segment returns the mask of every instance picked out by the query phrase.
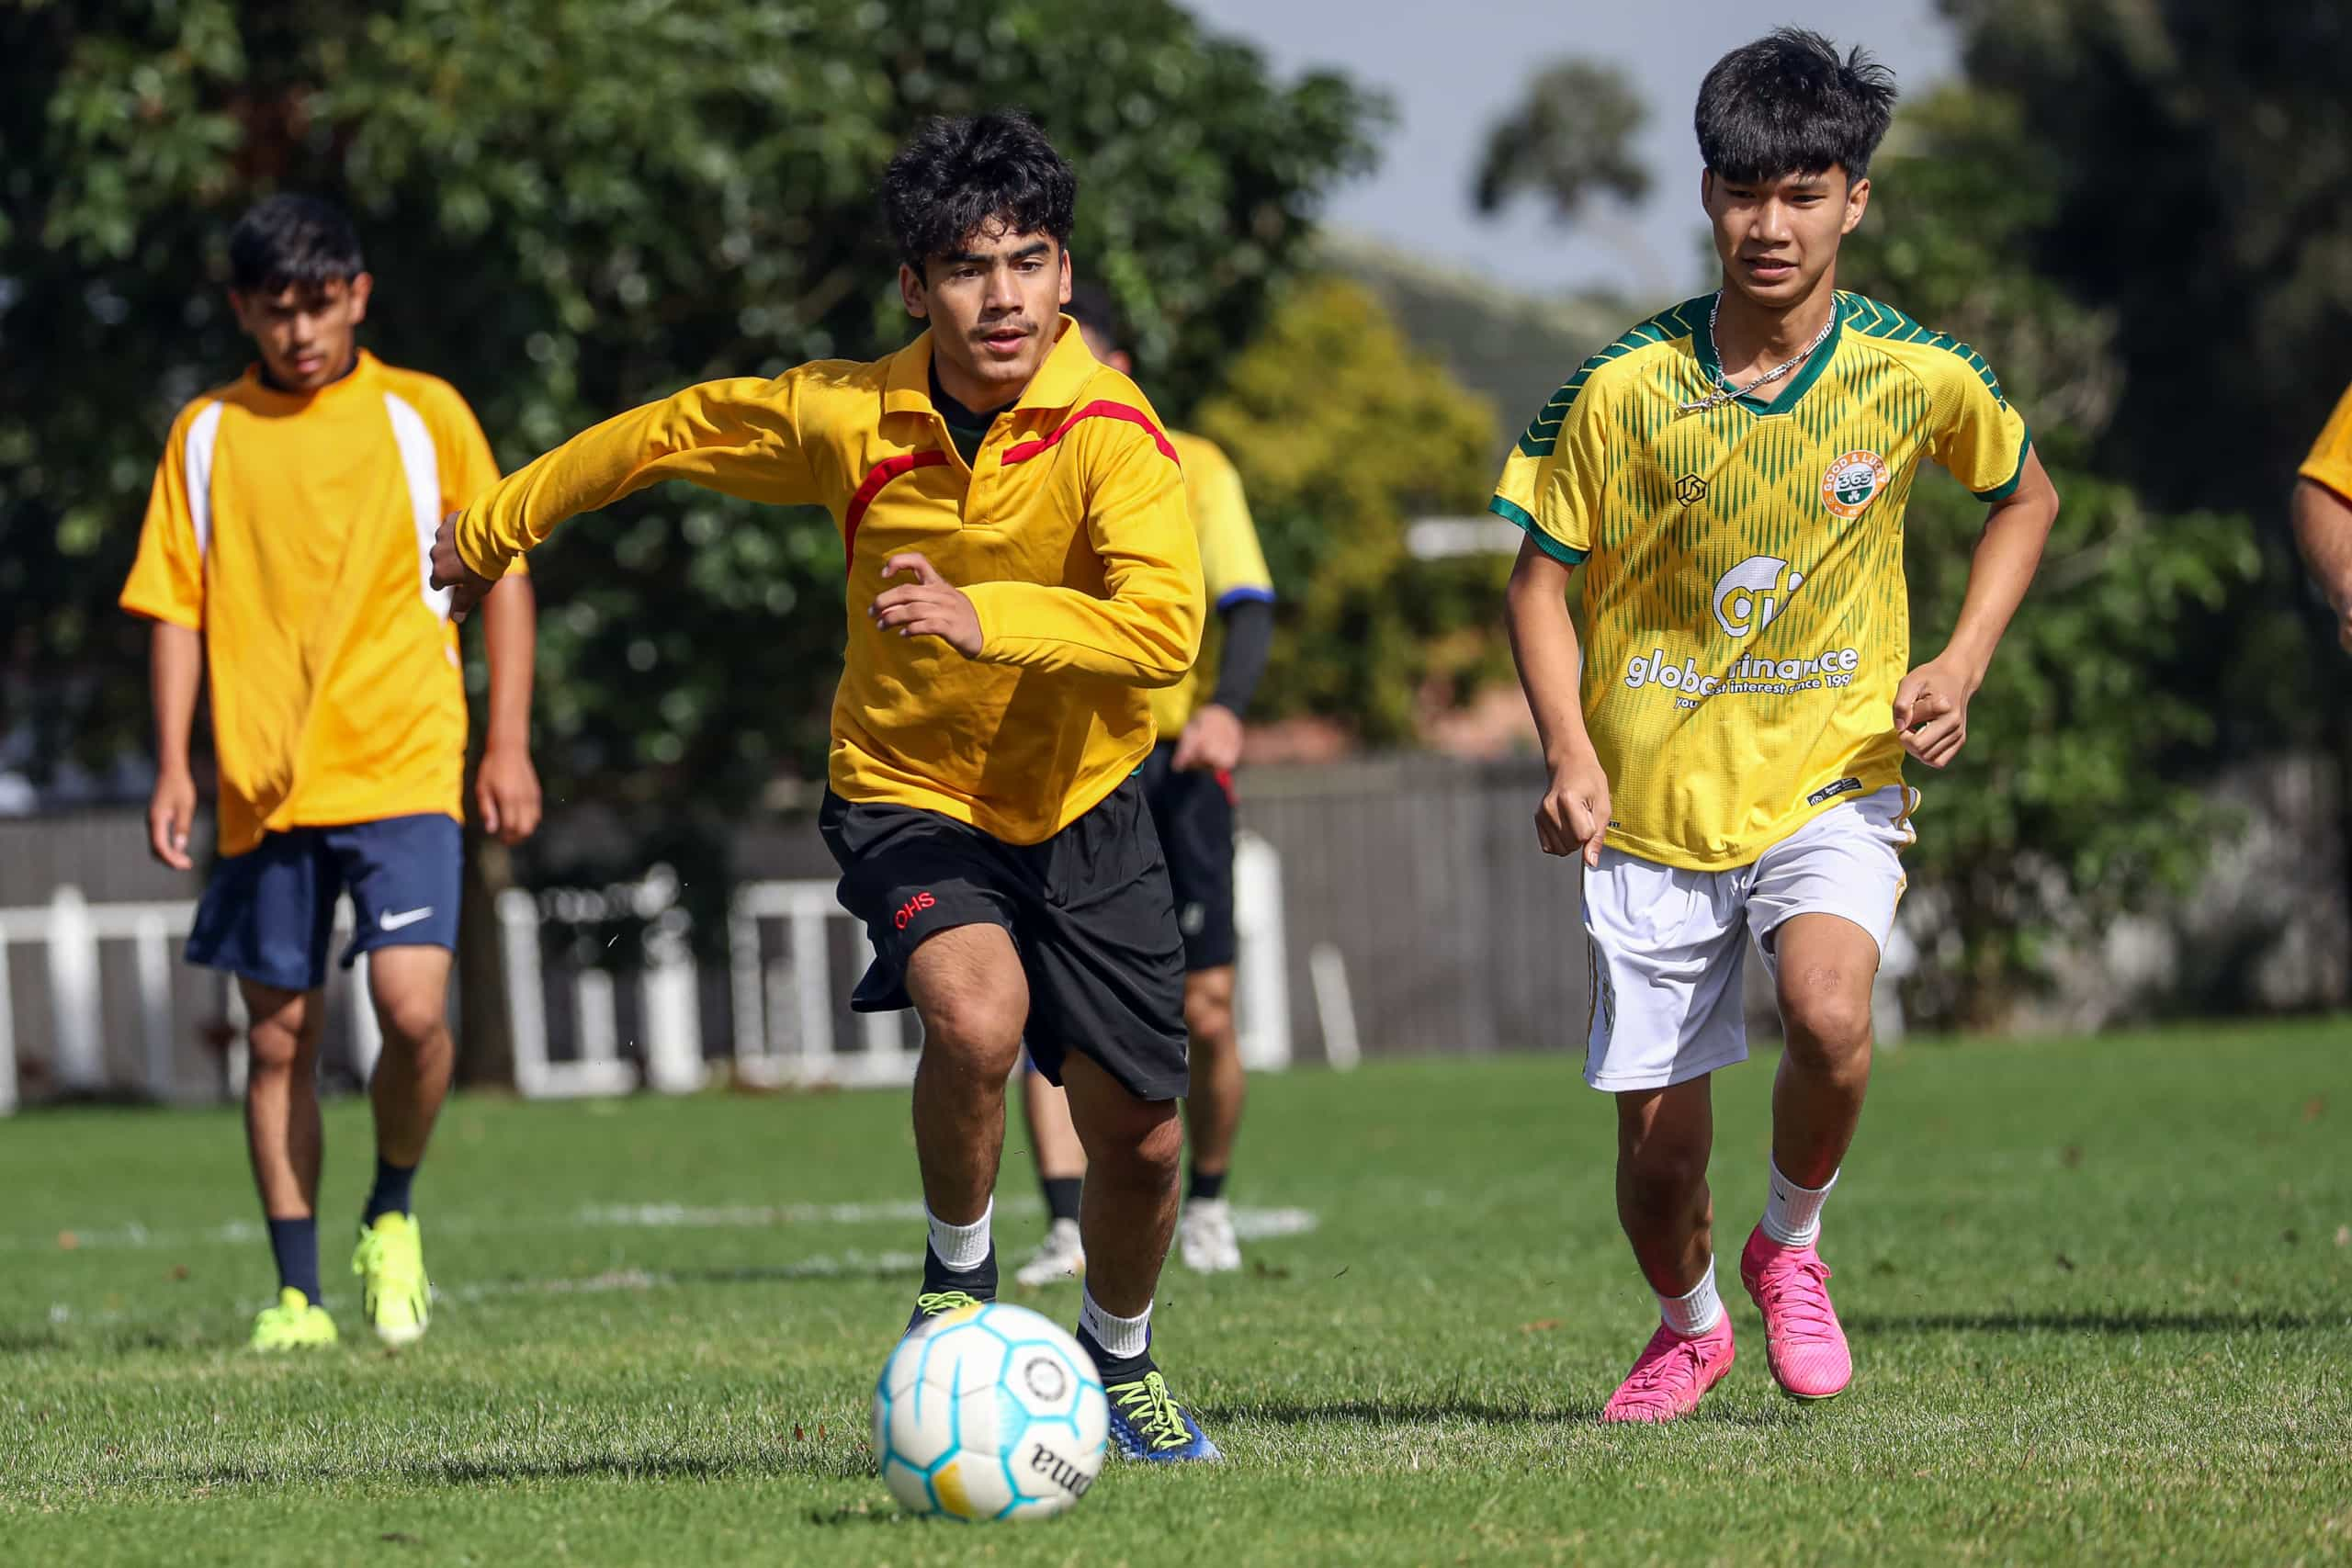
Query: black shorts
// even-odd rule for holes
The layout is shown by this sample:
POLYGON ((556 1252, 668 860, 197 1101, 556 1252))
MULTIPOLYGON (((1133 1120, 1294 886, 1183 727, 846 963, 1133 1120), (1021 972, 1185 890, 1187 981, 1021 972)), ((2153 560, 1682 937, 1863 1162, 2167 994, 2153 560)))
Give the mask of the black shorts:
POLYGON ((1176 771, 1172 766, 1174 745, 1161 742, 1149 755, 1142 774, 1145 797, 1164 851, 1183 945, 1186 972, 1197 972, 1233 964, 1238 949, 1234 922, 1233 853, 1236 812, 1230 774, 1223 771, 1176 771))
POLYGON ((877 955, 851 998, 854 1011, 910 1008, 903 976, 911 953, 928 937, 958 926, 989 922, 1008 931, 1019 953, 1030 991, 1025 1041, 1035 1066, 1057 1085, 1069 1051, 1092 1058, 1135 1095, 1149 1101, 1182 1098, 1189 1088, 1182 944, 1165 863, 1138 780, 1132 778, 1055 836, 1035 845, 1011 844, 935 812, 896 805, 850 803, 828 791, 820 816, 820 833, 842 873, 837 893, 842 907, 865 922, 877 955))

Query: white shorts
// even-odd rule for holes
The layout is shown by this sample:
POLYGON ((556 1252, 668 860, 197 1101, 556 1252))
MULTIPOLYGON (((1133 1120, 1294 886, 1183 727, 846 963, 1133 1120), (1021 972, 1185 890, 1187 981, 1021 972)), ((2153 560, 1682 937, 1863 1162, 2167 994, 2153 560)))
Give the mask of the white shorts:
POLYGON ((1584 920, 1593 979, 1585 1081, 1603 1091, 1651 1089, 1683 1082, 1746 1059, 1743 927, 1770 966, 1776 964, 1772 933, 1785 920, 1800 913, 1833 913, 1860 926, 1884 949, 1905 880, 1898 855, 1917 839, 1908 819, 1917 796, 1905 785, 1892 785, 1821 812, 1750 864, 1713 873, 1672 867, 1607 848, 1584 877, 1584 920))

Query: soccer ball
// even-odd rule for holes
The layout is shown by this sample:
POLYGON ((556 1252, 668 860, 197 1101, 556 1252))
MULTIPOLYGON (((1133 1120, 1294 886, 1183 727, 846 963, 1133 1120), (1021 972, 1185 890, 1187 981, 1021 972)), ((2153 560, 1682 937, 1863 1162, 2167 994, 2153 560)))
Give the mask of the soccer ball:
POLYGON ((1088 1491, 1103 1466, 1108 1409, 1097 1368, 1073 1337, 1039 1314, 1014 1304, 992 1303, 940 1315, 903 1339, 882 1370, 873 1402, 873 1430, 882 1477, 898 1502, 914 1514, 945 1516, 968 1522, 1045 1517, 1065 1511, 1088 1491))

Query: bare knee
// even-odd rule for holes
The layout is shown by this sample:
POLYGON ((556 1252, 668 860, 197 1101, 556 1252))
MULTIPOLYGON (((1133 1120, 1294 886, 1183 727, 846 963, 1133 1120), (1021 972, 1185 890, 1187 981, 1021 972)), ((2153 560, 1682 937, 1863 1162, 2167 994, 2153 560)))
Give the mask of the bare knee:
POLYGON ((1687 1136, 1654 1133, 1647 1137, 1628 1141, 1621 1146, 1620 1176, 1629 1199, 1645 1211, 1663 1212, 1680 1208, 1703 1190, 1711 1150, 1702 1142, 1687 1136))
POLYGON ((248 1077, 281 1074, 315 1065, 321 1022, 314 998, 307 993, 277 991, 249 985, 244 993, 251 1021, 248 1031, 248 1077))
POLYGON ((1233 976, 1230 967, 1195 973, 1187 976, 1184 993, 1184 1015, 1187 1031, 1194 1042, 1222 1043, 1231 1040, 1235 1025, 1233 1004, 1233 976))
POLYGON ((376 1010, 387 1047, 414 1050, 431 1043, 436 1035, 446 1031, 445 998, 410 996, 376 998, 376 1010))
POLYGON ((1867 979, 1816 966, 1802 975, 1783 977, 1780 998, 1789 1055, 1802 1066, 1816 1071, 1842 1072, 1867 1063, 1871 1042, 1871 998, 1867 979))
POLYGON ((1152 1187, 1174 1183, 1183 1150, 1183 1126, 1175 1100, 1146 1100, 1134 1097, 1090 1060, 1074 1056, 1065 1066, 1066 1081, 1072 1087, 1070 1104, 1076 1126, 1086 1150, 1090 1172, 1099 1172, 1119 1182, 1152 1187))
POLYGON ((924 1052, 957 1071, 1002 1085, 1018 1063, 1027 1010, 1025 986, 965 987, 923 1007, 924 1052))

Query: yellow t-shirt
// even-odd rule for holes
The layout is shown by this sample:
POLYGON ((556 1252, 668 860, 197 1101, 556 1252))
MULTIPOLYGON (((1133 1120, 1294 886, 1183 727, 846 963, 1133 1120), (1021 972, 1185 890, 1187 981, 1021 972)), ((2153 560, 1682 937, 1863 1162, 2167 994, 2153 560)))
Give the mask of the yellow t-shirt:
POLYGON ((458 549, 472 570, 493 578, 564 520, 671 478, 768 504, 822 504, 836 516, 847 554, 845 659, 833 709, 830 783, 844 799, 931 809, 1012 843, 1041 842, 1110 795, 1149 754, 1154 728, 1142 688, 1181 682, 1196 660, 1203 619, 1201 567, 1175 450, 1136 385, 1094 359, 1066 316, 1057 341, 1020 400, 993 421, 973 464, 966 465, 929 393, 930 333, 880 362, 812 362, 774 378, 706 382, 596 425, 499 482, 466 509, 457 525, 458 549), (974 604, 985 641, 971 660, 933 637, 905 637, 867 619, 886 559, 918 552, 974 604))
POLYGON ((1551 555, 1585 565, 1583 698, 1588 727, 1611 785, 1611 846, 1668 865, 1711 870, 1747 864, 1823 807, 1901 780, 1903 754, 1891 707, 1910 653, 1903 546, 1905 509, 1921 461, 1932 457, 1984 501, 2014 492, 2031 438, 1983 358, 1968 346, 1860 295, 1839 293, 1830 336, 1776 400, 1760 408, 1747 399, 1686 412, 1718 383, 1706 296, 1651 319, 1592 356, 1535 417, 1509 459, 1490 510, 1521 525, 1551 555))
MULTIPOLYGON (((1238 471, 1222 449, 1205 437, 1173 430, 1169 436, 1182 461, 1186 499, 1197 537, 1206 601, 1213 612, 1244 601, 1272 602, 1275 594, 1238 471)), ((1150 692, 1150 711, 1160 740, 1173 742, 1199 705, 1214 691, 1222 633, 1213 614, 1204 631, 1201 653, 1192 671, 1178 683, 1150 692)))
POLYGON ((435 812, 459 818, 468 716, 455 628, 447 620, 447 594, 429 589, 429 555, 438 520, 497 478, 495 463, 474 415, 456 390, 437 378, 389 367, 363 350, 352 373, 312 394, 287 394, 266 386, 257 369, 188 403, 175 420, 155 477, 137 558, 119 601, 126 610, 203 633, 219 773, 219 848, 225 856, 250 851, 266 832, 435 812))
POLYGON ((2352 389, 2347 389, 2314 443, 2299 471, 2301 477, 2313 480, 2352 502, 2352 389))

